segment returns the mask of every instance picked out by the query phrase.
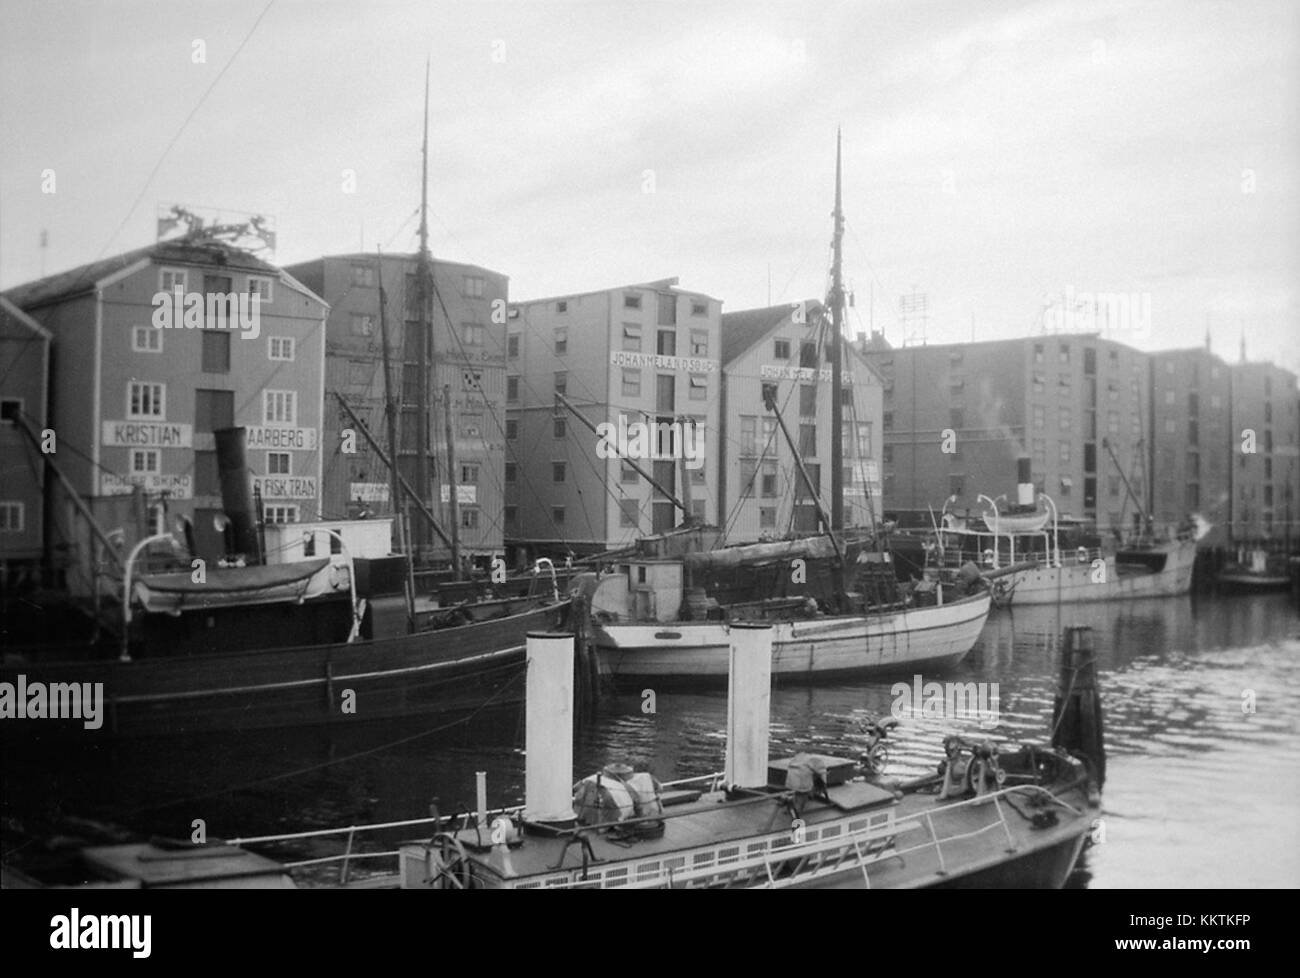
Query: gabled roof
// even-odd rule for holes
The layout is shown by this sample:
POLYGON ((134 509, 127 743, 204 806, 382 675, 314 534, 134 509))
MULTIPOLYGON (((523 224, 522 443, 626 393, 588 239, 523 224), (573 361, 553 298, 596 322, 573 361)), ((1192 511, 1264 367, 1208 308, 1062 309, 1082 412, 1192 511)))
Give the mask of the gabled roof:
POLYGON ((694 290, 680 288, 678 276, 654 281, 631 283, 619 286, 513 301, 510 306, 518 308, 546 303, 582 298, 587 296, 607 294, 638 289, 643 289, 673 293, 677 295, 719 301, 716 297, 694 290))
POLYGON ((161 242, 88 264, 12 288, 3 294, 14 304, 25 311, 92 291, 98 282, 146 258, 159 263, 201 266, 221 266, 248 272, 260 272, 278 276, 280 269, 250 253, 219 242, 196 243, 178 240, 161 242))
MULTIPOLYGON (((786 304, 722 314, 721 320, 721 359, 724 366, 760 342, 779 325, 790 319, 796 304, 786 304)), ((822 304, 816 300, 805 300, 805 315, 810 322, 823 311, 822 304)))
MULTIPOLYGON (((364 262, 372 262, 377 258, 390 259, 396 261, 417 262, 420 256, 418 252, 385 251, 381 253, 375 252, 350 252, 321 255, 307 260, 285 264, 285 268, 301 268, 305 266, 318 265, 331 261, 364 262)), ((429 261, 436 267, 455 267, 480 271, 506 279, 510 278, 503 273, 479 264, 442 258, 431 254, 429 261)))

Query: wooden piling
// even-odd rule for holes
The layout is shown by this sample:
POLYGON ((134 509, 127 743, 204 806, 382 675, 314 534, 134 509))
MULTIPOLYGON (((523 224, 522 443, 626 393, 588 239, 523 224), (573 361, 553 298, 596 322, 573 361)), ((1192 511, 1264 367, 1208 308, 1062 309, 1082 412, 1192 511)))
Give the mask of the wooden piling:
POLYGON ((584 721, 593 714, 598 699, 598 679, 595 667, 595 655, 590 643, 589 624, 589 601, 584 593, 575 593, 572 597, 570 611, 571 625, 574 638, 574 671, 575 706, 579 722, 584 721))
POLYGON ((1065 631, 1056 697, 1054 701, 1052 745, 1085 756, 1091 764, 1099 789, 1105 784, 1104 724, 1100 692, 1097 686, 1094 643, 1092 629, 1086 626, 1069 626, 1065 631))

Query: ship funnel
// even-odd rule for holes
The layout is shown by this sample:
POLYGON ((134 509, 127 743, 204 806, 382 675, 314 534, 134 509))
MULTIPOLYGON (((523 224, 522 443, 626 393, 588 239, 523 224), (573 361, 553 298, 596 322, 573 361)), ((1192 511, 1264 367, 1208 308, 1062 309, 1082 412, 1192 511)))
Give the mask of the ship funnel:
POLYGON ((574 824, 576 817, 572 807, 573 784, 574 660, 574 635, 570 633, 529 632, 526 641, 527 672, 526 691, 525 745, 526 755, 524 818, 526 822, 554 827, 566 827, 574 824))
POLYGON ((768 783, 768 765, 771 677, 772 630, 768 624, 737 623, 731 626, 726 755, 724 777, 727 788, 762 788, 768 783))
POLYGON ((1066 628, 1056 697, 1054 703, 1052 745, 1083 756, 1089 762, 1099 790, 1105 783, 1104 723, 1100 692, 1097 687, 1094 644, 1092 629, 1085 626, 1071 626, 1066 628))
POLYGON ((1017 501, 1019 506, 1032 506, 1034 502, 1034 489, 1030 457, 1022 456, 1017 459, 1018 480, 1017 491, 1017 501))
POLYGON ((256 527, 257 523, 253 500, 252 485, 246 458, 246 429, 242 427, 219 429, 214 433, 223 510, 233 526, 235 551, 244 555, 248 563, 260 563, 260 550, 256 527))

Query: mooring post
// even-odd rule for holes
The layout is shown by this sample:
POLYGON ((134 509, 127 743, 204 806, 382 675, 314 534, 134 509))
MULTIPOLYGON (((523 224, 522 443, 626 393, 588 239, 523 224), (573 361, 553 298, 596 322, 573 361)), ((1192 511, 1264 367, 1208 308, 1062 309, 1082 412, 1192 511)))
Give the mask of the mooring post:
POLYGON ((577 710, 579 723, 585 722, 595 704, 596 692, 593 680, 594 673, 591 667, 592 652, 588 639, 588 618, 589 608, 585 594, 573 594, 570 608, 571 628, 574 638, 574 677, 577 696, 577 710))
POLYGON ((1068 626, 1065 631, 1057 692, 1054 702, 1052 745, 1085 756, 1090 761, 1099 791, 1105 784, 1105 759, 1102 706, 1096 678, 1095 653, 1092 629, 1086 626, 1068 626))

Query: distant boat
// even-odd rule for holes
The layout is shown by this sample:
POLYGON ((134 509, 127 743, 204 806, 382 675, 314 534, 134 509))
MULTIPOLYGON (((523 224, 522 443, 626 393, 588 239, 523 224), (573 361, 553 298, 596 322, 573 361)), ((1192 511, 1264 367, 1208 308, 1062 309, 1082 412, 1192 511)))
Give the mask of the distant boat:
POLYGON ((1286 556, 1279 554, 1271 554, 1261 549, 1255 549, 1247 552, 1239 553, 1237 560, 1224 566, 1216 575, 1215 582, 1219 589, 1226 591, 1249 592, 1287 589, 1292 579, 1286 556))
POLYGON ((1044 508, 1031 515, 1002 515, 993 501, 981 496, 993 507, 982 520, 955 525, 946 512, 930 555, 930 564, 942 581, 966 564, 975 564, 993 584, 997 604, 1048 604, 1179 595, 1190 591, 1196 555, 1196 540, 1209 525, 1203 525, 1163 542, 1147 541, 1104 551, 1098 540, 1083 538, 1076 523, 1067 524, 1080 545, 1061 542, 1071 535, 1056 516, 1055 502, 1043 492, 1038 494, 1044 508))

